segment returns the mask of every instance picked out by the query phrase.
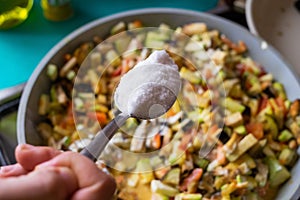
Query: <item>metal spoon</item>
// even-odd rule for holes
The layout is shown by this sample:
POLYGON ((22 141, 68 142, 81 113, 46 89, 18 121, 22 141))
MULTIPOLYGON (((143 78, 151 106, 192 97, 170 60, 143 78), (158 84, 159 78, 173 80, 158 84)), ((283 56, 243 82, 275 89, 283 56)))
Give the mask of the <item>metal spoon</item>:
MULTIPOLYGON (((164 98, 164 102, 159 102, 159 100, 151 105, 146 105, 148 110, 151 110, 151 107, 155 109, 148 113, 148 114, 136 112, 131 114, 126 114, 122 113, 118 115, 111 121, 101 130, 97 133, 95 137, 95 138, 79 153, 89 158, 95 162, 105 148, 108 143, 115 133, 125 122, 129 117, 132 117, 140 119, 152 119, 160 116, 167 112, 172 106, 176 100, 176 94, 168 88, 165 87, 164 91, 168 90, 167 94, 168 92, 169 97, 167 99, 167 103, 164 98), (158 105, 165 105, 163 106, 156 106, 158 105)), ((156 87, 153 83, 149 83, 152 87, 156 87)), ((142 106, 144 105, 140 105, 138 106, 142 106)))

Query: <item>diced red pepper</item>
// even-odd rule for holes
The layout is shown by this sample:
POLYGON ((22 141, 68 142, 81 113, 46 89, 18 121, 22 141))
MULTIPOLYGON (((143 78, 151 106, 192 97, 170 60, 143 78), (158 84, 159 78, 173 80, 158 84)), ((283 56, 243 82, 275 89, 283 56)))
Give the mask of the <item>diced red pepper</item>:
POLYGON ((254 137, 258 139, 258 140, 263 138, 264 137, 263 124, 259 122, 252 122, 248 124, 247 123, 246 128, 247 132, 252 134, 254 137))
POLYGON ((259 110, 258 108, 258 113, 263 110, 263 109, 267 107, 268 103, 268 98, 264 97, 260 100, 259 110))
POLYGON ((113 77, 115 77, 121 75, 122 69, 122 67, 119 67, 113 71, 111 75, 113 77))

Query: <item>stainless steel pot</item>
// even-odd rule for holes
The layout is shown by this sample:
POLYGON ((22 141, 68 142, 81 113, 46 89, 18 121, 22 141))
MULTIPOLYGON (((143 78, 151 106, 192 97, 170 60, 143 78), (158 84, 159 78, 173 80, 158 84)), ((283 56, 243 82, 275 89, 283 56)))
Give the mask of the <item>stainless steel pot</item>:
MULTIPOLYGON (((44 57, 35 70, 29 80, 23 92, 19 109, 17 122, 18 140, 19 143, 28 143, 36 145, 42 145, 43 143, 35 127, 43 119, 38 114, 38 103, 40 95, 48 92, 51 84, 46 77, 46 67, 48 63, 55 63, 60 67, 63 63, 63 55, 73 50, 82 43, 87 41, 91 41, 94 35, 99 35, 104 37, 108 33, 112 26, 121 21, 129 22, 138 19, 148 26, 157 26, 162 23, 166 23, 174 27, 188 23, 198 21, 205 22, 210 28, 214 28, 219 30, 226 35, 233 41, 243 40, 248 46, 250 56, 263 65, 267 71, 272 73, 276 79, 283 83, 286 89, 287 94, 290 99, 295 99, 300 97, 300 86, 295 74, 277 51, 270 46, 265 46, 263 41, 249 33, 246 29, 229 21, 209 14, 177 9, 142 9, 122 13, 114 15, 94 21, 78 29, 66 37, 49 51, 49 53, 44 57)), ((292 177, 281 189, 277 198, 279 200, 295 199, 300 193, 299 187, 300 181, 300 161, 298 161, 292 172, 292 177)))

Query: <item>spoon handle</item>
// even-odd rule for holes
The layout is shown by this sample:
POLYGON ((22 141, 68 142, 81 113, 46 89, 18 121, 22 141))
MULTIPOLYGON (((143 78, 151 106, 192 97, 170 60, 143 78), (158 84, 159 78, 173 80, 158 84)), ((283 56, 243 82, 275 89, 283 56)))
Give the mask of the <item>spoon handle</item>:
POLYGON ((94 161, 96 161, 108 143, 115 133, 125 122, 129 117, 128 115, 121 114, 117 116, 111 121, 101 130, 97 133, 95 137, 80 153, 81 154, 85 156, 94 161))

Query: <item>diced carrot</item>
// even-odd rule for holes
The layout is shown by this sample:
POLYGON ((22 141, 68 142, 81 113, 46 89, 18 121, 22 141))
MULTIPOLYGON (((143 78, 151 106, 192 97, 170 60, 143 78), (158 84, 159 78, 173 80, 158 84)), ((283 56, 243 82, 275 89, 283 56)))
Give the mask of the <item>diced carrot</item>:
POLYGON ((220 145, 217 149, 217 159, 219 164, 222 165, 226 163, 226 157, 222 147, 220 145))
POLYGON ((136 29, 137 28, 142 27, 142 22, 139 20, 135 20, 133 23, 136 29))
POLYGON ((256 139, 262 139, 264 137, 263 124, 259 122, 252 122, 248 124, 247 123, 246 128, 247 132, 252 134, 256 139))
POLYGON ((295 100, 291 105, 289 111, 289 115, 294 118, 295 117, 299 114, 300 103, 299 100, 295 100))
POLYGON ((194 182, 198 182, 202 176, 203 172, 203 169, 201 168, 195 168, 189 176, 185 178, 179 188, 181 191, 185 191, 187 190, 189 185, 190 185, 194 182))
POLYGON ((106 114, 101 112, 94 112, 96 113, 92 112, 88 112, 87 114, 87 118, 88 117, 91 119, 96 120, 102 125, 108 124, 107 123, 107 119, 108 121, 106 114))
POLYGON ((166 117, 168 118, 175 115, 176 113, 176 111, 175 113, 173 109, 169 109, 166 113, 166 117))
POLYGON ((161 146, 161 136, 158 132, 153 138, 152 143, 152 147, 155 149, 159 149, 161 146))
POLYGON ((243 52, 247 51, 247 47, 245 43, 242 41, 238 41, 237 44, 233 42, 224 35, 223 36, 222 34, 221 39, 225 44, 229 46, 229 48, 233 49, 234 50, 238 53, 245 53, 243 52))
POLYGON ((104 113, 100 112, 96 112, 96 116, 99 123, 102 124, 106 124, 107 122, 107 115, 104 113))
POLYGON ((279 96, 280 97, 278 97, 275 99, 276 103, 279 107, 281 110, 282 108, 282 110, 285 116, 287 112, 287 110, 285 106, 284 100, 279 96))

